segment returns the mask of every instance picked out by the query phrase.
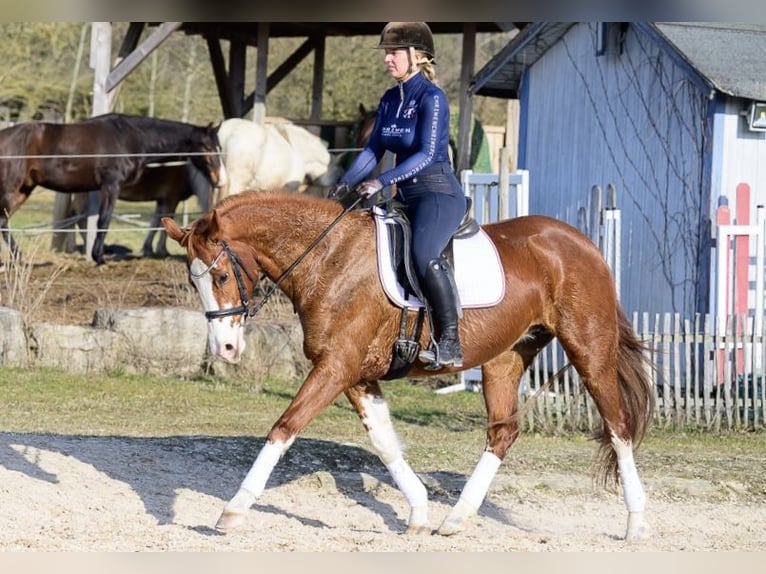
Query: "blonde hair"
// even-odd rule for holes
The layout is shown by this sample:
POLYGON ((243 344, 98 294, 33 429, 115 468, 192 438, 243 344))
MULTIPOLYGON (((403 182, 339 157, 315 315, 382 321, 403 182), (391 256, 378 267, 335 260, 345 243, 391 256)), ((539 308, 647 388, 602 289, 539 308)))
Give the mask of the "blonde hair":
POLYGON ((436 71, 433 61, 425 52, 419 51, 412 47, 409 47, 410 59, 414 66, 416 66, 427 79, 437 85, 436 71))

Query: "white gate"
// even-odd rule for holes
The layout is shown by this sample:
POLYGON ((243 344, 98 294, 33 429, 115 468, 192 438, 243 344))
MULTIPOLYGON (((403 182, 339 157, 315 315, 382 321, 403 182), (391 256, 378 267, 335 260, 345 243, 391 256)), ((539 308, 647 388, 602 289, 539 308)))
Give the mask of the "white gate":
MULTIPOLYGON (((475 173, 470 170, 463 170, 461 174, 461 182, 465 195, 472 199, 473 216, 480 225, 529 214, 529 172, 525 170, 518 170, 502 178, 500 174, 475 173)), ((463 390, 478 390, 478 384, 481 380, 481 371, 480 366, 460 372, 459 383, 437 390, 441 394, 463 390)))

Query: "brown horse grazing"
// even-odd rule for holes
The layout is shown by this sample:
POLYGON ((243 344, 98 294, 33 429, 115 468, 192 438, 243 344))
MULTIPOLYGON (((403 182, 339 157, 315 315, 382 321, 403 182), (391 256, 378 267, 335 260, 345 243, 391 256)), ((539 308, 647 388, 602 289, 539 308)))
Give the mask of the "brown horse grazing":
MULTIPOLYGON (((358 413, 376 451, 410 505, 407 533, 429 532, 426 488, 404 459, 378 382, 388 372, 402 312, 388 301, 377 275, 373 219, 368 211, 342 211, 340 204, 319 198, 279 194, 265 196, 249 192, 228 198, 183 230, 169 217, 162 220, 169 236, 187 249, 190 279, 199 293, 208 321, 210 350, 228 361, 237 361, 244 349, 243 323, 249 314, 248 296, 261 273, 274 280, 291 300, 302 324, 305 354, 314 365, 292 401, 270 431, 265 444, 235 496, 226 505, 216 527, 224 532, 240 524, 263 489, 276 463, 305 427, 343 392, 358 413), (322 234, 314 249, 306 250, 322 234)), ((497 248, 505 275, 505 296, 494 308, 466 309, 459 325, 466 369, 482 364, 483 392, 488 418, 486 447, 455 505, 438 529, 439 534, 450 535, 463 529, 482 503, 502 459, 519 434, 518 389, 521 376, 545 344, 557 337, 595 402, 604 422, 600 448, 604 479, 615 478, 621 483, 628 513, 626 538, 641 539, 650 533, 644 516, 645 494, 632 456, 649 425, 655 397, 647 376, 645 354, 617 300, 614 283, 608 267, 595 245, 574 227, 545 216, 528 216, 483 226, 497 248)), ((415 376, 433 375, 417 361, 409 374, 415 376)), ((429 333, 425 327, 420 344, 427 345, 429 333)))
POLYGON ((59 192, 74 193, 100 191, 98 230, 91 254, 98 265, 104 264, 104 242, 115 204, 123 188, 139 181, 147 164, 160 161, 189 160, 205 175, 213 186, 224 185, 226 178, 220 157, 220 145, 214 125, 200 126, 164 119, 118 114, 105 114, 71 124, 27 122, 0 130, 0 232, 14 255, 18 255, 18 249, 9 231, 8 220, 21 207, 37 185, 59 192))

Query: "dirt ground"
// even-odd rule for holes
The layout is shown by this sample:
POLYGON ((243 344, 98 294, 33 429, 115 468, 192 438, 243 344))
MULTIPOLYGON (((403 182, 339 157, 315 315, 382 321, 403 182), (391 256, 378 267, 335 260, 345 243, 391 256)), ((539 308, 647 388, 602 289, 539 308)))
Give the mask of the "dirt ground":
MULTIPOLYGON (((402 532, 408 511, 404 500, 369 452, 356 445, 299 439, 277 467, 264 494, 250 512, 242 529, 222 536, 213 529, 223 504, 234 492, 252 461, 253 439, 197 437, 141 438, 0 434, 0 549, 7 551, 401 551, 405 552, 498 551, 546 552, 601 551, 621 552, 758 550, 766 538, 766 502, 753 504, 733 485, 719 485, 701 480, 646 479, 649 500, 647 509, 654 536, 642 543, 623 542, 626 513, 620 497, 593 486, 590 477, 558 474, 553 470, 537 476, 514 475, 507 460, 479 513, 465 532, 449 538, 436 535, 406 536, 402 532)), ((430 491, 432 524, 437 526, 459 493, 465 478, 454 473, 421 474, 430 491)))
MULTIPOLYGON (((224 536, 212 529, 224 503, 236 490, 258 449, 251 439, 198 437, 143 438, 0 433, 0 551, 380 551, 431 552, 454 551, 630 551, 758 550, 766 538, 766 501, 753 501, 735 484, 715 484, 706 480, 647 478, 648 516, 654 532, 651 540, 635 545, 622 541, 627 513, 619 496, 593 485, 589 476, 563 475, 554 470, 533 476, 513 473, 513 463, 504 464, 479 514, 465 532, 454 537, 402 535, 408 511, 404 500, 365 446, 299 439, 276 469, 261 500, 253 507, 242 529, 224 536)), ((5 299, 21 295, 27 321, 89 325, 96 309, 162 305, 199 306, 198 300, 188 287, 185 265, 180 257, 162 260, 112 256, 103 268, 80 256, 72 255, 34 263, 24 277, 8 267, 0 278, 5 299)), ((437 526, 457 497, 466 477, 445 473, 421 475, 430 490, 432 526, 437 526)), ((283 312, 277 304, 269 313, 283 312)))

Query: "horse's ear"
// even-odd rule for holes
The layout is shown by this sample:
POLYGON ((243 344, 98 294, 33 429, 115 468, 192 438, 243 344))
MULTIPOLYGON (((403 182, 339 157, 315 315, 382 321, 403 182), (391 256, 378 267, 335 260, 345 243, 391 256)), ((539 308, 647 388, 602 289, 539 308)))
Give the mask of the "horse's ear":
POLYGON ((365 107, 363 103, 360 102, 358 107, 360 115, 363 119, 366 116, 367 112, 365 107))
POLYGON ((206 229, 207 239, 210 242, 216 243, 216 244, 220 242, 222 238, 220 219, 219 220, 218 210, 214 209, 208 219, 208 224, 206 229))

